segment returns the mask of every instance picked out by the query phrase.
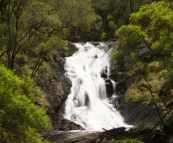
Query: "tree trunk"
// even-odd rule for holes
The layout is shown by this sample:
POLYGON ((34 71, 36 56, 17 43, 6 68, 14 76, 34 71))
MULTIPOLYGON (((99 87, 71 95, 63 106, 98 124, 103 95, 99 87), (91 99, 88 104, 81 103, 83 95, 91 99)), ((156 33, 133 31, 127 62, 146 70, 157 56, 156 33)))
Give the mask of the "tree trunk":
POLYGON ((130 12, 133 13, 133 7, 132 0, 129 0, 130 4, 130 12))
POLYGON ((11 47, 12 43, 11 38, 11 20, 10 22, 11 18, 10 9, 11 4, 11 0, 9 0, 8 6, 7 11, 8 9, 7 14, 8 19, 7 17, 8 32, 7 35, 8 33, 8 37, 7 50, 7 67, 10 68, 11 66, 10 67, 11 63, 10 65, 11 61, 11 47))

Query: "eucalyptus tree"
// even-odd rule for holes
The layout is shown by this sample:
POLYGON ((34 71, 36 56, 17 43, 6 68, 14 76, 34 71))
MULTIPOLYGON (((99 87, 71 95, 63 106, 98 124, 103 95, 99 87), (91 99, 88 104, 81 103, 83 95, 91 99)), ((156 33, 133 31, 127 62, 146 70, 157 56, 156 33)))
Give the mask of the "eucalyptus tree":
POLYGON ((172 16, 173 8, 173 3, 169 1, 160 1, 154 4, 149 4, 141 7, 139 12, 131 14, 130 19, 130 24, 121 26, 116 32, 116 35, 118 39, 119 43, 113 54, 119 64, 124 66, 122 67, 132 75, 133 79, 129 83, 129 88, 127 92, 126 100, 135 102, 140 101, 146 104, 154 103, 163 126, 164 124, 160 113, 158 109, 158 105, 164 105, 164 107, 169 107, 168 109, 172 110, 173 99, 172 96, 172 92, 173 86, 172 81, 172 64, 173 56, 172 58, 173 38, 173 14, 172 16))
POLYGON ((52 5, 43 0, 42 1, 36 0, 25 0, 27 1, 19 0, 10 0, 6 1, 1 1, 0 5, 4 9, 1 9, 0 17, 0 27, 1 31, 0 36, 0 53, 1 63, 5 64, 8 68, 13 69, 17 69, 26 64, 27 63, 33 71, 32 74, 34 74, 42 62, 44 57, 53 49, 51 48, 58 49, 62 49, 62 45, 63 43, 59 33, 59 28, 61 24, 59 20, 58 15, 52 11, 52 5), (33 64, 28 64, 29 62, 33 64))
POLYGON ((149 0, 143 0, 145 1, 137 0, 102 0, 98 1, 96 0, 92 0, 92 4, 96 14, 101 17, 100 18, 101 24, 102 24, 100 29, 101 33, 101 38, 105 40, 106 39, 112 39, 113 36, 114 38, 114 31, 118 29, 121 25, 128 24, 129 22, 129 20, 130 14, 139 10, 140 6, 151 3, 151 1, 149 0))
POLYGON ((65 49, 64 43, 61 37, 60 30, 61 23, 57 14, 52 10, 53 8, 53 2, 52 5, 45 1, 33 1, 27 6, 22 16, 23 21, 22 22, 24 25, 23 30, 28 31, 26 34, 26 39, 27 43, 25 43, 25 47, 23 51, 21 50, 23 53, 20 55, 27 54, 27 59, 23 59, 28 61, 25 62, 31 61, 30 62, 30 67, 32 70, 32 76, 34 76, 40 66, 45 58, 53 53, 59 51, 59 54, 62 49, 65 49))
POLYGON ((59 1, 53 0, 49 1, 41 0, 25 0, 27 1, 19 0, 11 0, 5 1, 1 0, 0 3, 1 11, 0 16, 0 27, 1 31, 0 36, 0 55, 1 63, 5 64, 8 68, 16 70, 16 71, 25 65, 28 70, 30 70, 30 75, 34 76, 42 64, 43 61, 56 52, 59 54, 67 55, 69 49, 66 46, 66 40, 74 41, 79 40, 84 40, 90 37, 91 27, 94 23, 97 18, 91 5, 91 1, 89 0, 79 1, 81 0, 69 0, 59 1))
POLYGON ((90 28, 94 23, 97 18, 97 17, 95 14, 91 4, 91 0, 82 0, 84 1, 78 0, 64 0, 60 2, 57 2, 57 7, 56 9, 59 16, 59 18, 62 24, 62 28, 63 38, 72 41, 76 41, 85 40, 87 37, 88 39, 88 33, 90 33, 90 28))
POLYGON ((140 11, 136 13, 131 14, 130 20, 130 24, 125 26, 125 25, 121 26, 116 32, 116 34, 118 37, 120 41, 120 45, 121 47, 127 49, 125 50, 120 52, 124 53, 129 54, 138 50, 139 46, 144 45, 146 46, 154 52, 156 58, 160 59, 164 62, 166 62, 168 57, 170 58, 171 57, 172 47, 172 31, 171 33, 172 27, 172 23, 171 25, 172 19, 172 13, 171 15, 172 9, 172 3, 164 2, 159 2, 153 5, 148 5, 141 7, 140 11), (166 58, 166 60, 163 59, 166 58))

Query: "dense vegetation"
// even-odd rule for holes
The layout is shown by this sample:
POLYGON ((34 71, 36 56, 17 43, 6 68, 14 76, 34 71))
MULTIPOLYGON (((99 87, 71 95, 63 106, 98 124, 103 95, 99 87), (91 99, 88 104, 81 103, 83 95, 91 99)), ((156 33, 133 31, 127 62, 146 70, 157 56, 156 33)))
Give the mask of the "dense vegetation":
POLYGON ((40 97, 40 94, 38 90, 35 86, 33 80, 32 80, 26 76, 22 78, 22 79, 15 75, 12 71, 8 70, 3 66, 1 64, 0 73, 0 126, 0 142, 3 143, 10 142, 17 143, 21 142, 30 143, 41 143, 42 141, 40 137, 40 133, 50 128, 50 123, 49 119, 46 115, 45 111, 34 104, 36 100, 36 98, 40 97))
POLYGON ((161 128, 166 132, 172 134, 173 129, 172 126, 173 122, 172 118, 173 112, 173 91, 172 93, 173 85, 173 80, 172 75, 173 67, 172 62, 173 64, 173 42, 172 44, 173 38, 173 15, 171 14, 173 11, 173 3, 169 1, 161 1, 154 4, 145 5, 141 7, 139 11, 130 15, 129 24, 121 26, 115 33, 118 39, 118 46, 114 50, 113 56, 116 60, 122 72, 127 72, 126 81, 128 85, 128 89, 126 95, 126 102, 139 102, 142 104, 153 105, 157 111, 160 121, 161 128))
MULTIPOLYGON (((62 0, 64 1, 51 0, 47 1, 43 0, 0 0, 0 89, 0 101, 1 105, 0 114, 0 142, 33 142, 42 142, 39 133, 50 127, 50 122, 43 110, 34 104, 36 100, 41 99, 40 93, 31 79, 41 72, 46 67, 44 63, 51 60, 54 54, 62 56, 68 56, 71 51, 75 50, 74 46, 70 48, 67 45, 68 41, 74 42, 79 41, 94 41, 109 40, 118 41, 118 45, 114 49, 112 60, 117 62, 117 66, 130 75, 130 80, 127 80, 128 88, 126 101, 135 102, 141 102, 144 104, 154 104, 157 110, 161 105, 165 108, 167 113, 171 113, 173 105, 172 91, 173 85, 173 64, 172 54, 173 38, 173 5, 171 0, 158 1, 153 5, 151 0, 98 0, 62 0)), ((158 110, 158 115, 164 128, 166 128, 166 120, 163 121, 158 110)), ((169 123, 173 123, 172 119, 169 123)))

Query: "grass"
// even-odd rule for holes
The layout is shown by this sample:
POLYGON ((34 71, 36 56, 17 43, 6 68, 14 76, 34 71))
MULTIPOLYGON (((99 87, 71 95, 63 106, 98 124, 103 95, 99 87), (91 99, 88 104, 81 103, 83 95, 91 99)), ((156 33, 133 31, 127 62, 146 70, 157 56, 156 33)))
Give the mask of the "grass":
MULTIPOLYGON (((153 99, 152 98, 153 95, 156 101, 159 97, 158 96, 161 90, 165 83, 165 76, 167 72, 165 69, 161 69, 161 65, 157 62, 152 62, 147 65, 145 70, 143 71, 142 71, 136 67, 137 68, 133 71, 134 75, 129 83, 128 90, 126 94, 125 101, 128 102, 141 102, 144 104, 150 104, 152 101, 153 99), (152 94, 152 96, 150 95, 152 94)), ((142 66, 141 69, 143 69, 142 66)))
POLYGON ((122 136, 117 138, 119 139, 113 138, 113 139, 108 141, 108 143, 142 143, 144 142, 140 141, 140 139, 127 135, 128 136, 122 136))

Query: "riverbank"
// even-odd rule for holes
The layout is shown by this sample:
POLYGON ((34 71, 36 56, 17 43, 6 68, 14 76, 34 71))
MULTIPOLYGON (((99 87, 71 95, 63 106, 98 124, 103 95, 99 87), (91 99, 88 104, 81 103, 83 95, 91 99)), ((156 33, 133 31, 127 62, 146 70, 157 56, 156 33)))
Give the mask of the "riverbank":
POLYGON ((126 131, 124 127, 120 127, 120 128, 113 129, 101 132, 92 132, 82 131, 64 132, 60 132, 56 131, 50 132, 44 134, 43 137, 52 143, 123 143, 127 142, 134 143, 169 143, 170 139, 169 136, 159 130, 154 130, 148 129, 140 130, 132 129, 128 131, 126 131))

